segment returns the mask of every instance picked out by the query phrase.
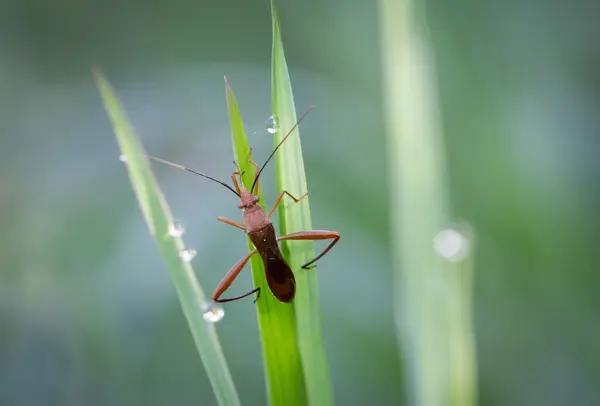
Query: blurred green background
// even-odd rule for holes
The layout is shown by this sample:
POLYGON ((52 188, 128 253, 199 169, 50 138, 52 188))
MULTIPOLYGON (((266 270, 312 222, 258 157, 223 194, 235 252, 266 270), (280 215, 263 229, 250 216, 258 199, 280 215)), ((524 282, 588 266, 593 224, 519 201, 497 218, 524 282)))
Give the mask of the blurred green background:
MULTIPOLYGON (((270 64, 271 24, 268 1, 22 1, 3 0, 0 6, 0 218, 3 228, 0 250, 0 405, 110 405, 216 404, 179 305, 172 282, 137 205, 107 117, 89 71, 94 62, 102 68, 122 100, 148 152, 228 180, 233 159, 222 77, 227 75, 236 94, 257 161, 264 161, 273 145, 264 123, 270 113, 270 64)), ((473 224, 477 237, 474 318, 476 324, 480 405, 600 405, 600 303, 599 286, 600 200, 600 29, 597 4, 591 1, 433 1, 426 4, 436 63, 455 215, 473 224)), ((314 227, 339 231, 343 239, 318 267, 324 338, 338 405, 404 404, 403 374, 393 325, 387 191, 377 13, 376 2, 279 0, 283 37, 299 114, 312 103, 318 107, 301 126, 314 227)), ((247 251, 241 231, 218 223, 214 217, 242 218, 231 193, 207 181, 168 167, 153 167, 175 215, 187 225, 186 242, 199 250, 194 263, 205 292, 210 293, 224 273, 247 251)), ((216 326, 244 405, 264 405, 266 400, 256 317, 251 300, 226 305, 226 317, 216 326)), ((271 205, 275 197, 274 168, 265 172, 262 187, 271 205)), ((232 292, 246 292, 252 283, 249 268, 235 282, 232 292)))

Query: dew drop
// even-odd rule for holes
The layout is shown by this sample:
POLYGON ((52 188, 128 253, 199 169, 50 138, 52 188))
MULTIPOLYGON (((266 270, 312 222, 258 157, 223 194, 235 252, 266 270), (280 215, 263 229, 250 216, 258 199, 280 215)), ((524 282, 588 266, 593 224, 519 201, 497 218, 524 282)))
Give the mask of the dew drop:
POLYGON ((211 323, 215 323, 219 321, 224 317, 225 313, 223 308, 216 303, 212 301, 206 301, 203 306, 203 316, 204 320, 211 323))
POLYGON ((185 262, 190 262, 196 256, 197 252, 195 249, 191 248, 184 248, 179 251, 179 255, 181 259, 185 262))
POLYGON ((454 229, 446 229, 441 231, 434 237, 433 241, 434 247, 438 254, 444 258, 452 262, 458 262, 464 260, 467 256, 469 252, 469 239, 462 233, 454 229))
POLYGON ((119 157, 119 160, 122 162, 127 162, 127 159, 125 155, 123 154, 122 153, 119 157))
POLYGON ((181 237, 185 232, 185 226, 180 222, 175 222, 169 226, 169 235, 173 236, 174 237, 181 237))
POLYGON ((269 134, 274 134, 278 132, 279 130, 279 121, 278 117, 273 115, 266 120, 266 126, 267 132, 271 133, 269 134))

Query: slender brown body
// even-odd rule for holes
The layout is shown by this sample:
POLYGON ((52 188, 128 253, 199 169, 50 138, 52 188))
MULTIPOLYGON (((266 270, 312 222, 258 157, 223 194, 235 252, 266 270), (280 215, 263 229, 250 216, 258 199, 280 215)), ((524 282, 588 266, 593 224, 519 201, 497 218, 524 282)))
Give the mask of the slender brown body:
POLYGON ((263 209, 258 203, 258 197, 253 195, 242 185, 241 190, 239 207, 244 210, 244 221, 246 229, 250 239, 261 257, 264 265, 267 281, 270 289, 276 298, 282 302, 287 303, 291 301, 295 295, 295 279, 292 271, 281 253, 278 243, 275 230, 269 218, 263 209))
MULTIPOLYGON (((256 249, 247 255, 247 260, 237 264, 232 268, 233 272, 239 272, 252 255, 258 252, 263 262, 267 283, 274 296, 283 303, 290 303, 295 295, 295 280, 293 272, 281 253, 278 243, 278 239, 273 225, 269 218, 283 197, 287 192, 281 193, 270 213, 267 215, 262 206, 258 204, 259 198, 247 190, 240 179, 239 184, 235 176, 240 175, 240 171, 236 164, 237 171, 232 176, 233 183, 240 196, 239 208, 243 210, 244 220, 244 225, 236 224, 230 220, 217 218, 245 230, 256 249)), ((219 299, 220 294, 228 287, 231 279, 225 276, 225 286, 219 285, 213 295, 213 300, 219 301, 228 299, 219 299)), ((255 194, 259 190, 256 182, 253 186, 255 194)), ((299 200, 290 195, 296 203, 306 196, 305 193, 299 200)), ((253 291, 247 294, 231 299, 235 300, 255 292, 253 291)), ((256 167, 256 178, 259 174, 259 167, 254 163, 256 167)), ((254 290, 260 294, 259 288, 254 290)))

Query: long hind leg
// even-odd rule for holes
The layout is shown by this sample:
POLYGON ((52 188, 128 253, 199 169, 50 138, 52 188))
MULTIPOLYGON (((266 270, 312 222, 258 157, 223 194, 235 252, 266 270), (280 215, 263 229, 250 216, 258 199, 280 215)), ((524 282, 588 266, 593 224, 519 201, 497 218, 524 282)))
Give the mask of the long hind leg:
POLYGON ((311 240, 315 241, 318 240, 333 239, 333 240, 326 249, 313 259, 302 266, 303 269, 309 269, 313 267, 315 262, 322 257, 338 242, 340 238, 340 234, 334 231, 320 230, 313 230, 311 231, 305 231, 293 233, 284 236, 278 237, 278 241, 289 240, 311 240))
POLYGON ((214 292, 213 291, 212 299, 216 302, 222 303, 227 302, 238 300, 257 292, 257 296, 255 301, 259 298, 260 294, 260 287, 256 288, 249 292, 245 294, 238 296, 224 299, 220 299, 220 297, 230 286, 235 279, 239 274, 250 259, 252 255, 257 252, 256 248, 243 258, 236 263, 227 273, 222 279, 217 286, 214 292))

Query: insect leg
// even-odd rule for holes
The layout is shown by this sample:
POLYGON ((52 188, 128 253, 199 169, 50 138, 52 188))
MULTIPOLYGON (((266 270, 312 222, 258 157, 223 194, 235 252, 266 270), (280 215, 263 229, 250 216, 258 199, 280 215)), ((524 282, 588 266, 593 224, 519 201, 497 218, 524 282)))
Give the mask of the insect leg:
POLYGON ((258 294, 253 302, 256 302, 260 296, 260 292, 261 290, 259 286, 251 291, 245 294, 238 296, 230 298, 224 299, 219 299, 214 301, 221 303, 228 302, 229 302, 241 299, 251 295, 251 294, 256 293, 258 294))
POLYGON ((222 303, 237 300, 243 298, 252 294, 258 291, 257 300, 260 293, 260 288, 257 288, 243 295, 231 298, 223 299, 218 298, 227 290, 238 275, 247 263, 253 254, 257 252, 256 248, 243 258, 236 263, 227 273, 222 279, 217 286, 214 292, 213 291, 212 299, 216 302, 222 303))
POLYGON ((240 229, 244 231, 245 233, 246 229, 246 226, 245 228, 244 224, 222 217, 218 216, 220 217, 217 217, 217 220, 227 224, 231 225, 240 229))
POLYGON ((338 242, 340 238, 340 234, 338 232, 323 230, 314 230, 310 231, 306 231, 294 233, 289 234, 284 236, 278 237, 278 241, 289 240, 317 240, 334 239, 325 250, 320 254, 313 259, 302 266, 303 269, 309 269, 315 266, 309 266, 322 257, 338 242))
POLYGON ((274 212, 280 203, 284 195, 288 195, 290 197, 294 200, 294 204, 299 202, 308 195, 308 192, 307 192, 299 198, 296 198, 288 192, 286 191, 282 191, 277 198, 273 207, 268 214, 269 218, 274 212))
MULTIPOLYGON (((260 168, 258 164, 252 160, 252 148, 249 149, 248 158, 248 162, 253 164, 255 167, 255 179, 259 176, 260 168)), ((255 183, 254 188, 251 192, 253 195, 257 195, 258 191, 258 179, 255 183)))
POLYGON ((240 193, 241 195, 241 191, 237 180, 235 176, 239 174, 239 170, 238 172, 234 172, 231 176, 231 178, 233 182, 235 188, 239 195, 240 193))

